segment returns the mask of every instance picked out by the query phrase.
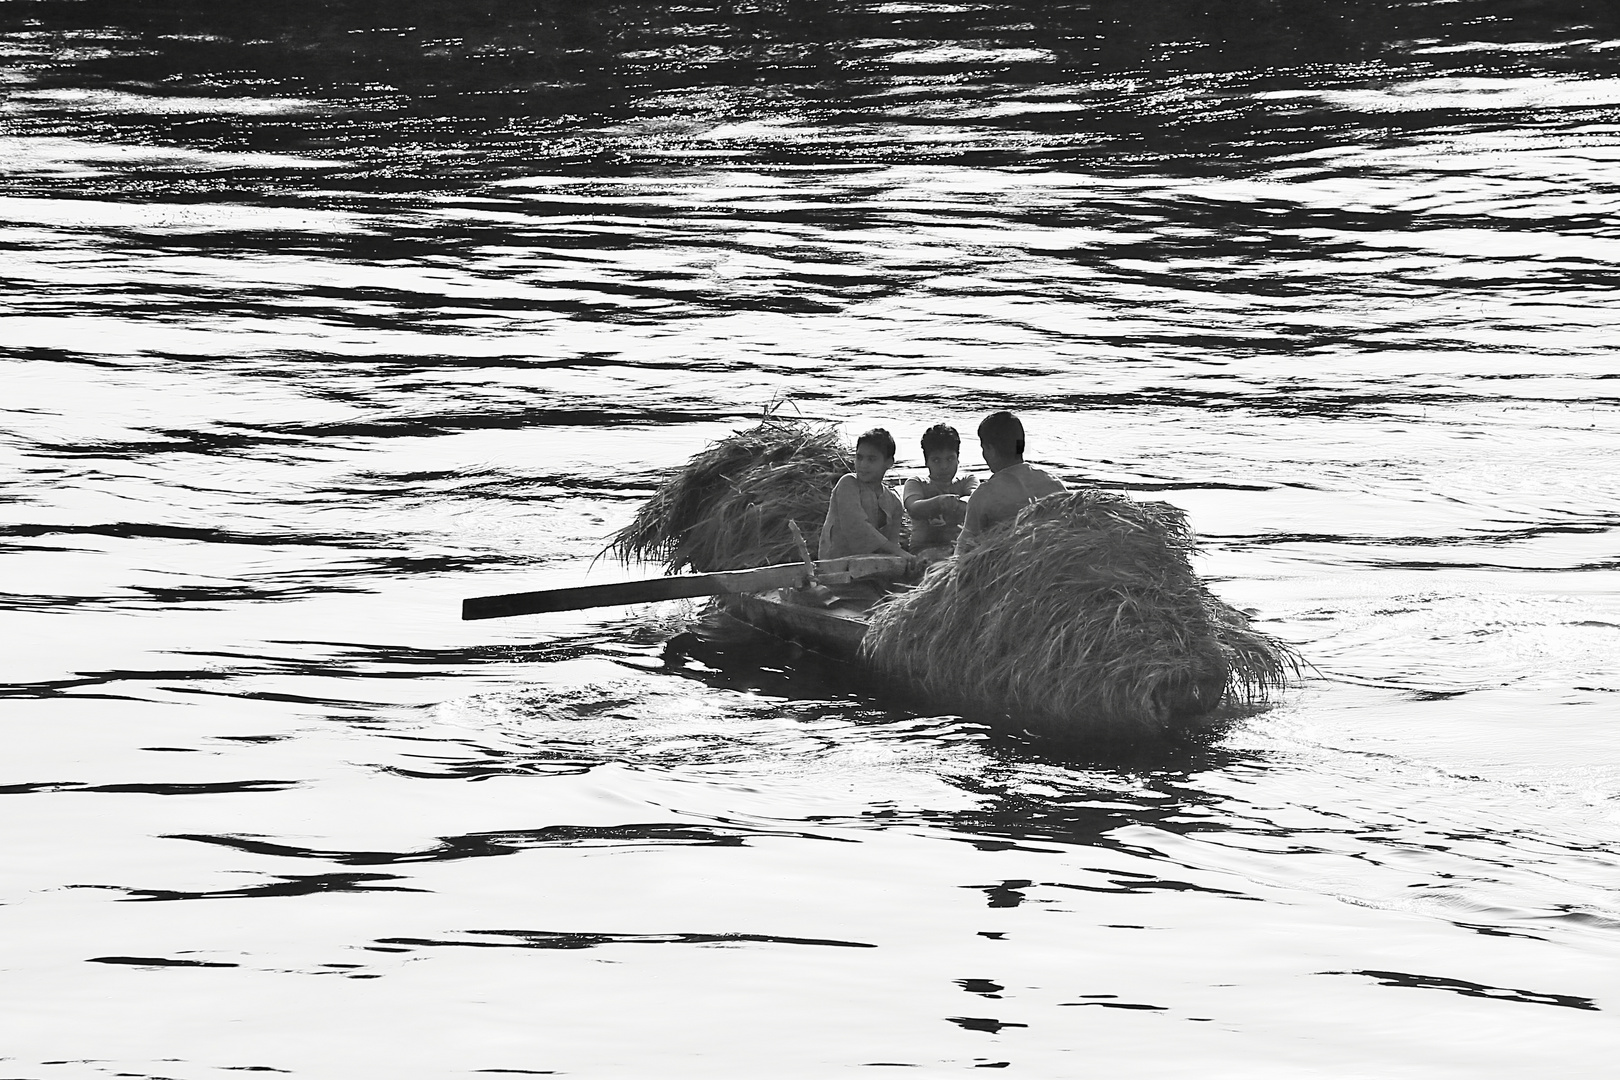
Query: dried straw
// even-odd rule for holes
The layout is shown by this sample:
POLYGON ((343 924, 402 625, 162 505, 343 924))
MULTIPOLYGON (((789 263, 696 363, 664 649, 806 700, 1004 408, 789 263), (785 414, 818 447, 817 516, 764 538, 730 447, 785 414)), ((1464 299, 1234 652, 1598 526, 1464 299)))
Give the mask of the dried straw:
POLYGON ((786 523, 797 521, 814 556, 832 487, 853 464, 834 426, 769 415, 758 425, 720 440, 668 475, 633 520, 613 537, 606 552, 628 562, 635 559, 662 561, 672 573, 685 568, 704 572, 797 561, 800 555, 786 523))
POLYGON ((1247 618, 1210 594, 1189 566, 1194 542, 1183 511, 1162 502, 1137 503, 1124 496, 1089 489, 1048 496, 1026 507, 1011 526, 989 533, 978 546, 956 559, 933 566, 917 588, 885 598, 874 611, 861 651, 873 666, 967 712, 1011 717, 1017 725, 1045 735, 1135 739, 1176 735, 1222 704, 1257 704, 1299 670, 1299 658, 1288 646, 1250 628, 1247 618))
MULTIPOLYGON (((1195 543, 1181 509, 1090 489, 1048 497, 1026 507, 1012 525, 988 535, 970 552, 932 567, 917 587, 885 598, 873 611, 862 654, 872 666, 961 711, 1009 717, 1019 726, 1048 736, 1132 739, 1178 734, 1221 705, 1260 705, 1301 669, 1292 648, 1252 628, 1245 616, 1210 594, 1189 565, 1195 543)), ((632 522, 614 536, 607 550, 622 559, 661 560, 672 572, 687 568, 702 572, 798 560, 787 522, 797 521, 814 553, 832 486, 852 462, 834 427, 768 415, 760 424, 720 440, 668 475, 632 522)))

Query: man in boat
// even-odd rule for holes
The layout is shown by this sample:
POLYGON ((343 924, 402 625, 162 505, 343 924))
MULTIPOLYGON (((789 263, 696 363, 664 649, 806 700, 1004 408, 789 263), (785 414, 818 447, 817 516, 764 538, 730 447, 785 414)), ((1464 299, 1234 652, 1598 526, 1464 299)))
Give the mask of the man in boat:
POLYGON ((1062 483, 1045 472, 1023 462, 1025 440, 1023 426, 1017 417, 1006 411, 999 411, 986 416, 977 429, 983 458, 994 474, 973 492, 968 501, 962 529, 957 539, 955 551, 959 555, 973 547, 987 530, 1011 522, 1025 505, 1045 495, 1066 490, 1062 483))
POLYGON ((885 429, 876 428, 862 434, 857 440, 853 472, 844 474, 834 485, 821 535, 818 556, 822 559, 875 554, 906 555, 899 542, 903 510, 899 498, 883 482, 884 475, 893 466, 896 448, 893 437, 885 429))
POLYGON ((906 481, 901 498, 910 520, 909 545, 914 555, 930 563, 950 556, 965 516, 968 498, 977 485, 977 478, 967 474, 958 477, 960 438, 955 428, 942 423, 933 425, 922 436, 921 445, 928 474, 926 478, 914 477, 906 481))

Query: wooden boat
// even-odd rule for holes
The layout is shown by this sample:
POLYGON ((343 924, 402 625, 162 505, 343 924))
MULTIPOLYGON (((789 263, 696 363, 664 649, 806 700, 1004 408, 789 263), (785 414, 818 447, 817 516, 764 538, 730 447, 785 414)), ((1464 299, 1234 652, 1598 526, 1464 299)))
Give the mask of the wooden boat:
POLYGON ((839 659, 854 659, 866 629, 866 612, 881 590, 874 583, 891 580, 906 572, 908 559, 892 556, 855 556, 710 573, 471 598, 463 602, 462 619, 474 620, 714 595, 728 614, 763 631, 839 659))
POLYGON ((828 606, 805 597, 801 589, 779 589, 766 592, 729 595, 719 599, 720 607, 727 615, 772 636, 798 644, 810 650, 839 660, 850 661, 856 659, 866 628, 870 603, 864 598, 840 598, 828 606))
POLYGON ((1212 594, 1192 569, 1193 536, 1183 511, 1164 503, 1143 503, 1089 486, 1039 499, 949 567, 881 606, 845 587, 877 575, 898 581, 912 560, 878 555, 814 562, 802 527, 820 527, 836 481, 851 463, 834 429, 768 417, 760 425, 721 440, 669 474, 630 523, 613 536, 607 551, 623 559, 686 566, 774 565, 465 601, 462 618, 475 619, 713 595, 726 616, 819 653, 881 672, 884 685, 910 687, 951 711, 1014 718, 1019 728, 1065 738, 1156 737, 1181 733, 1226 702, 1258 704, 1300 670, 1300 658, 1288 645, 1252 628, 1247 617, 1212 594))
POLYGON ((719 572, 473 598, 463 602, 463 619, 480 619, 714 595, 727 616, 831 658, 857 662, 946 703, 948 708, 998 716, 1016 713, 1020 727, 1063 737, 1157 737, 1192 730, 1226 698, 1252 703, 1282 683, 1296 661, 1289 648, 1249 628, 1246 618, 1208 595, 1185 568, 1178 608, 1151 609, 1145 622, 1137 612, 1126 612, 1126 631, 1115 632, 1126 607, 1110 592, 1099 610, 1088 592, 1051 603, 1044 578, 1031 591, 1013 590, 1016 602, 1002 607, 1003 635, 986 646, 981 632, 996 597, 965 606, 957 602, 958 575, 933 576, 883 610, 874 631, 869 621, 883 584, 900 579, 914 562, 901 556, 855 556, 719 572), (1192 614, 1183 624, 1165 617, 1190 608, 1192 614), (1026 601, 1035 594, 1047 603, 1041 611, 1026 601), (1097 659, 1098 642, 1114 650, 1097 659), (941 613, 941 597, 957 610, 941 613))

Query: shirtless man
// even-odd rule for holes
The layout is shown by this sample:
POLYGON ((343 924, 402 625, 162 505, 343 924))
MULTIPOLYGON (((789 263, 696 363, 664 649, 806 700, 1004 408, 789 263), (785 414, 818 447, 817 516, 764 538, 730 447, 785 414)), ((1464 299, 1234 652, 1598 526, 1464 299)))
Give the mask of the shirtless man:
POLYGON ((1011 521, 1025 505, 1044 495, 1067 490, 1059 480, 1023 462, 1025 442, 1022 424, 1011 412, 999 411, 986 417, 977 428, 983 457, 994 475, 978 486, 968 501, 964 523, 956 544, 956 554, 960 555, 975 545, 985 531, 1011 521))
POLYGON ((857 441, 853 472, 845 474, 835 483, 821 535, 818 554, 822 559, 871 554, 906 555, 899 542, 903 511, 899 498, 883 482, 884 475, 894 464, 896 445, 888 431, 876 428, 862 434, 857 441))

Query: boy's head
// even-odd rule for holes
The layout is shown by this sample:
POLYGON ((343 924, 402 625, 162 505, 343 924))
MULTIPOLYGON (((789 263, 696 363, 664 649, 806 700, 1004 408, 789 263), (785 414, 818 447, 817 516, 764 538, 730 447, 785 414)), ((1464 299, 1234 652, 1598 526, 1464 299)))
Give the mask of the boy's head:
POLYGON ((955 428, 942 423, 931 426, 922 436, 921 445, 931 482, 937 485, 949 484, 955 477, 959 465, 960 437, 955 428))
POLYGON ((856 442, 855 466, 854 471, 859 481, 870 482, 880 481, 889 468, 893 466, 896 450, 896 444, 891 434, 883 428, 874 428, 860 435, 856 442))
POLYGON ((984 418, 979 425, 977 431, 986 463, 994 469, 1021 461, 1025 447, 1024 430, 1018 418, 1008 411, 997 411, 984 418))

